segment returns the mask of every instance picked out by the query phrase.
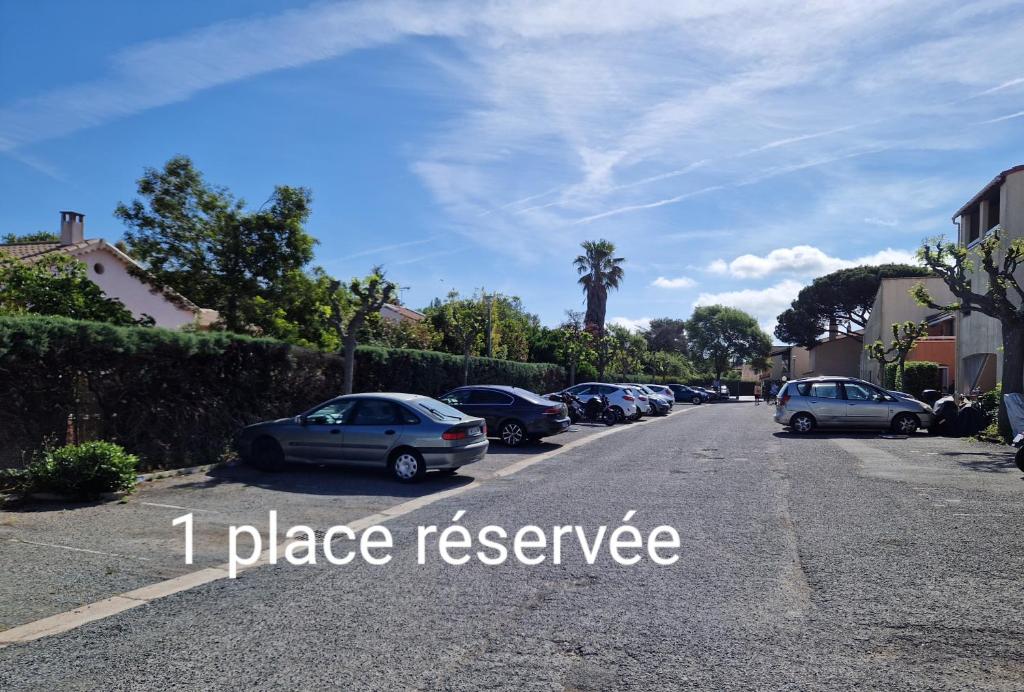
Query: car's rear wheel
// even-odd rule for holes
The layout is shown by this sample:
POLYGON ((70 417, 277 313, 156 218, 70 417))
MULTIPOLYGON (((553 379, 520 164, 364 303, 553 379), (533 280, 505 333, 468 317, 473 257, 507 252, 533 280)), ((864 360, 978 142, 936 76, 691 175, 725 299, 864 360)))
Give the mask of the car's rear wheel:
POLYGON ((892 423, 892 430, 899 434, 912 435, 919 429, 919 421, 917 417, 911 414, 903 413, 895 417, 892 423))
POLYGON ((699 405, 703 402, 700 396, 695 396, 691 399, 691 403, 694 405, 699 405))
POLYGON ((790 421, 790 427, 795 433, 804 434, 812 432, 816 424, 812 415, 802 412, 794 415, 790 421))
POLYGON ((253 442, 251 452, 247 460, 250 465, 258 469, 269 472, 278 471, 282 469, 284 465, 284 454, 279 444, 275 439, 268 437, 259 438, 253 442))
POLYGON ((499 431, 499 437, 505 445, 513 448, 521 446, 528 438, 524 426, 518 421, 512 420, 503 423, 499 431))
POLYGON ((419 453, 411 449, 404 449, 396 452, 392 457, 389 463, 389 468, 394 478, 400 482, 409 483, 418 482, 424 478, 426 471, 425 462, 419 453))

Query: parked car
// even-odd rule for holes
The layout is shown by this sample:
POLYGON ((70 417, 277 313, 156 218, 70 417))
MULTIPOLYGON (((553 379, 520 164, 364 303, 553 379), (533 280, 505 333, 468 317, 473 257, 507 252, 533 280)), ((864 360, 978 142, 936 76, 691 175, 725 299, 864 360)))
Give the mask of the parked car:
POLYGON ((490 385, 474 385, 457 388, 439 397, 441 401, 469 415, 485 419, 489 431, 509 447, 517 447, 528 441, 534 441, 563 432, 568 429, 571 423, 566 404, 543 398, 534 392, 510 386, 490 385))
POLYGON ((671 407, 669 400, 656 392, 647 385, 637 384, 627 385, 642 396, 645 396, 650 407, 650 415, 666 415, 671 407))
POLYGON ((639 417, 639 410, 637 406, 637 398, 631 389, 613 384, 589 382, 578 384, 563 390, 574 395, 585 402, 589 397, 603 394, 608 397, 610 404, 615 411, 620 421, 633 420, 639 417))
POLYGON ((928 404, 912 399, 900 398, 874 385, 849 377, 818 377, 789 381, 780 393, 774 417, 775 421, 797 433, 808 433, 819 427, 852 427, 890 429, 901 434, 912 434, 920 428, 930 428, 934 423, 934 411, 928 404))
POLYGON ((668 403, 670 409, 674 406, 675 400, 674 392, 666 385, 646 385, 648 389, 649 389, 662 398, 668 403))
POLYGON ((639 414, 635 417, 638 421, 643 415, 655 415, 654 403, 650 401, 649 394, 642 389, 639 385, 630 383, 618 383, 619 386, 629 389, 635 396, 639 414))
POLYGON ((278 470, 287 462, 341 464, 385 468, 400 482, 420 481, 429 468, 453 474, 461 467, 484 459, 488 449, 486 421, 482 418, 468 415, 430 397, 399 393, 375 393, 339 396, 294 417, 258 423, 244 428, 237 438, 237 451, 244 462, 264 470, 278 470))
POLYGON ((707 402, 710 398, 711 394, 697 387, 691 387, 680 384, 671 384, 666 386, 672 391, 677 402, 686 402, 697 405, 707 402))

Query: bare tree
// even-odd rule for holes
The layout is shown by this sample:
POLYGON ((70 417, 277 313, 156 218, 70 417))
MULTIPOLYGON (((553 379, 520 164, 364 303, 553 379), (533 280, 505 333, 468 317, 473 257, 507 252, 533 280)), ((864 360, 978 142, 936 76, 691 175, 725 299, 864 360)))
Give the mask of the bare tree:
POLYGON ((386 279, 382 266, 375 266, 367 277, 352 279, 343 293, 341 281, 333 280, 330 285, 329 297, 331 309, 330 323, 336 331, 341 342, 344 359, 344 373, 343 394, 352 394, 354 383, 355 355, 358 336, 369 315, 380 311, 382 307, 392 299, 397 289, 396 285, 386 279))

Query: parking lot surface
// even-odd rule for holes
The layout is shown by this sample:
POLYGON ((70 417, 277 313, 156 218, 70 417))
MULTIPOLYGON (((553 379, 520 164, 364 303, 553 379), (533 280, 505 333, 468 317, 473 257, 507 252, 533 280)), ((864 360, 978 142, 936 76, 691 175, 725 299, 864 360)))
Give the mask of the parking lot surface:
MULTIPOLYGON (((688 408, 683 415, 628 427, 507 476, 498 476, 499 454, 478 470, 481 485, 390 521, 396 556, 386 565, 267 566, 186 591, 55 636, 0 649, 0 689, 301 688, 402 689, 1019 689, 1024 673, 1024 585, 1021 580, 1024 479, 1006 449, 960 440, 843 432, 794 437, 772 422, 769 407, 732 403, 688 408), (475 534, 482 526, 618 526, 628 512, 641 530, 668 523, 682 534, 681 559, 673 566, 615 564, 604 554, 591 565, 576 551, 559 563, 449 566, 438 559, 416 562, 417 526, 447 526, 461 509, 461 522, 475 534)), ((343 521, 350 501, 353 514, 374 511, 378 498, 365 487, 387 482, 313 470, 276 479, 288 488, 269 488, 252 480, 201 480, 192 499, 209 490, 207 507, 237 517, 259 516, 267 492, 288 522, 343 521)), ((63 525, 85 537, 90 515, 71 510, 63 525)), ((179 560, 178 535, 165 529, 169 553, 179 560)), ((126 508, 158 496, 145 489, 126 508)), ((432 492, 429 483, 409 492, 432 492)))

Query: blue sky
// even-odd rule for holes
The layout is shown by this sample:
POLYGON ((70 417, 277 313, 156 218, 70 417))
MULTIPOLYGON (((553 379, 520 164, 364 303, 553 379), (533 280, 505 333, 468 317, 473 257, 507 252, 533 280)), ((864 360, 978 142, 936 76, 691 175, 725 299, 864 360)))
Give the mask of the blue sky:
POLYGON ((316 261, 343 278, 382 262, 414 308, 453 288, 467 294, 480 287, 517 295, 549 325, 583 304, 570 263, 582 239, 610 238, 627 259, 625 284, 609 301, 609 317, 628 325, 659 316, 687 317, 697 303, 722 302, 749 310, 768 328, 804 283, 817 275, 861 261, 908 259, 923 237, 952 231, 950 215, 999 171, 1024 161, 1024 11, 1019 2, 914 0, 910 2, 553 2, 285 2, 280 0, 80 3, 0 0, 0 231, 55 230, 61 208, 85 212, 87 236, 116 239, 123 230, 111 214, 117 202, 130 199, 141 170, 181 153, 191 156, 207 177, 258 206, 276 184, 307 185, 315 195, 309 230, 320 240, 316 261))

